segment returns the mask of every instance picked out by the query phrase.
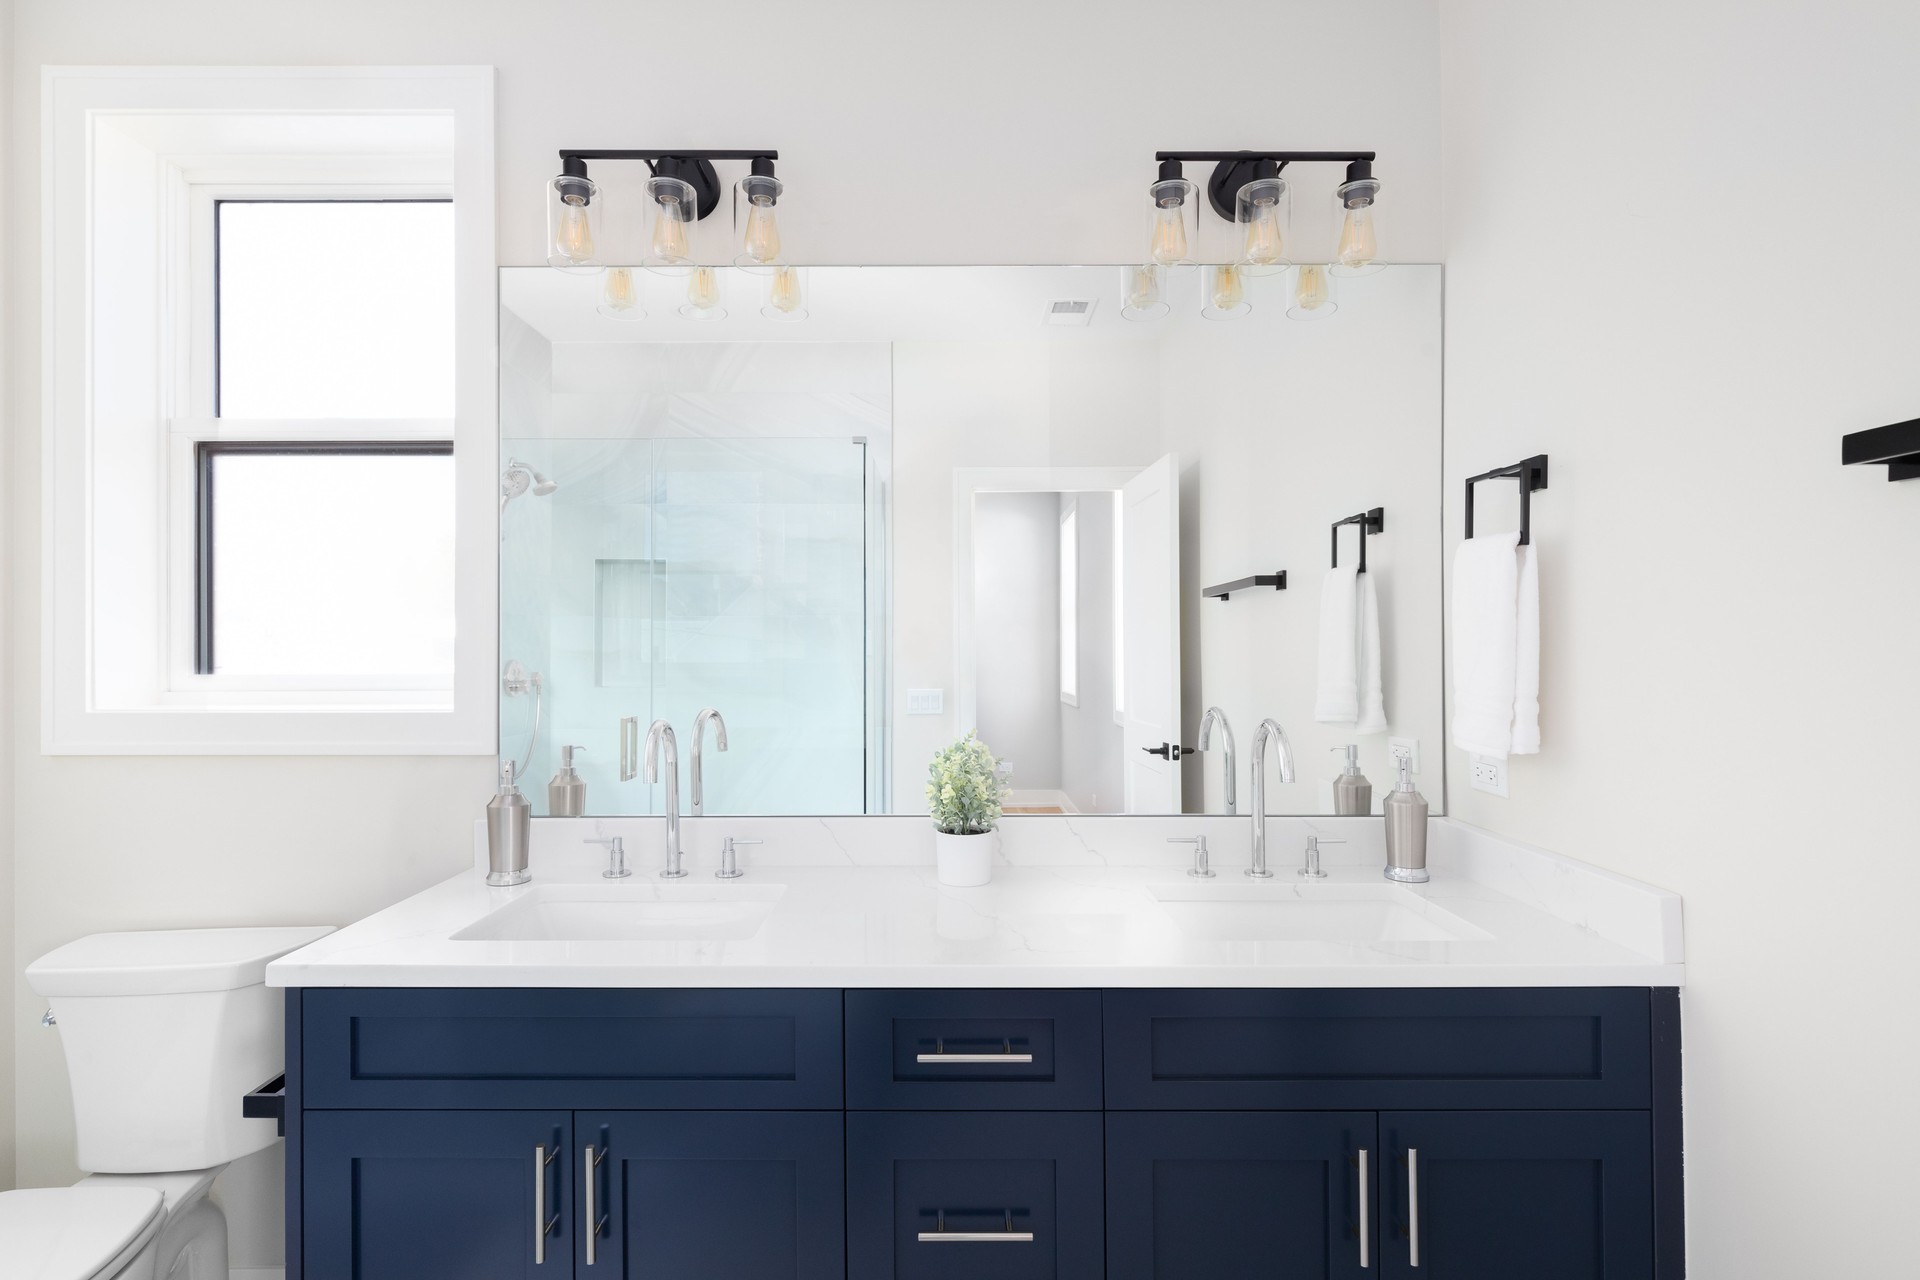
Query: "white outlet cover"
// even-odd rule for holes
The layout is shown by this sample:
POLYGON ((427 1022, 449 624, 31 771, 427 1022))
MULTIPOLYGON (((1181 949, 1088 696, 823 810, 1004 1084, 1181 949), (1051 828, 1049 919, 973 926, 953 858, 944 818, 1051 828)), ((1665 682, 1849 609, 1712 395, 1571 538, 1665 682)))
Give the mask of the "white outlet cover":
POLYGON ((943 688, 921 688, 907 690, 907 714, 912 715, 937 715, 943 713, 944 693, 943 688))
POLYGON ((1491 757, 1474 754, 1470 762, 1470 779, 1473 789, 1505 798, 1509 796, 1507 761, 1503 758, 1491 757))
POLYGON ((1392 737, 1389 740, 1389 760, 1397 775, 1398 761, 1403 755, 1410 758, 1412 772, 1417 776, 1421 770, 1418 738, 1392 737))

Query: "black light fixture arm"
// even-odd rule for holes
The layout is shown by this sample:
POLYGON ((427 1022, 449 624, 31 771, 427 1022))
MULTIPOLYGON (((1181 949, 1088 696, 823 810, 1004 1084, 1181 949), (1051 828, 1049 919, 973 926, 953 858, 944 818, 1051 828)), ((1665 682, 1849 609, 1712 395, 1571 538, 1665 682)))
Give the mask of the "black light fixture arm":
POLYGON ((1243 150, 1239 151, 1161 151, 1156 153, 1155 160, 1164 162, 1168 161, 1202 163, 1217 163, 1268 160, 1282 166, 1291 163, 1311 163, 1318 162, 1337 163, 1372 162, 1378 157, 1374 151, 1272 151, 1243 150))
POLYGON ((1242 187, 1253 181, 1275 177, 1290 163, 1342 163, 1347 166, 1346 182, 1372 178, 1372 163, 1377 157, 1374 151, 1321 151, 1241 150, 1237 151, 1161 151, 1156 153, 1161 180, 1182 177, 1181 166, 1186 162, 1215 164, 1207 185, 1208 202, 1221 217, 1230 222, 1235 220, 1235 200, 1242 187))
POLYGON ((693 187, 696 194, 696 217, 703 220, 718 207, 721 191, 713 161, 750 161, 752 175, 771 177, 778 152, 773 149, 569 149, 559 150, 562 169, 559 181, 580 180, 580 204, 588 200, 587 162, 594 160, 641 161, 657 176, 678 178, 693 187))

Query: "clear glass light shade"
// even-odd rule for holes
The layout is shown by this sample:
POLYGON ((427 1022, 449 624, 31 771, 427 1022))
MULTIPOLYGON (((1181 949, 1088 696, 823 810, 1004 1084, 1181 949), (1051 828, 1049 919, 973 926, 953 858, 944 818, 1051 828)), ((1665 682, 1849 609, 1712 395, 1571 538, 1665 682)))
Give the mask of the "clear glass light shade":
POLYGON ((1234 319, 1248 314, 1252 308, 1245 295, 1245 273, 1241 267, 1232 264, 1208 265, 1203 278, 1201 314, 1203 318, 1216 321, 1234 319))
POLYGON ((1285 254, 1290 232, 1291 199, 1288 185, 1283 177, 1252 180, 1242 186, 1235 196, 1235 226, 1238 237, 1238 264, 1245 274, 1260 276, 1279 273, 1291 265, 1285 254))
POLYGON ((761 315, 770 320, 786 323, 794 323, 807 319, 809 313, 806 304, 806 283, 802 269, 789 265, 778 265, 766 277, 761 315))
POLYGON ((645 210, 647 250, 642 264, 650 271, 671 276, 687 275, 693 268, 692 229, 697 221, 697 194, 691 185, 677 178, 656 176, 647 180, 645 210))
POLYGON ((587 178, 562 175, 549 182, 547 203, 548 263, 554 268, 574 274, 596 274, 604 268, 600 255, 601 235, 601 204, 597 186, 587 178))
POLYGON ((1194 253, 1198 242, 1198 204, 1195 185, 1186 179, 1163 179, 1150 185, 1150 222, 1147 261, 1162 267, 1192 267, 1195 263, 1194 253))
POLYGON ((1338 310, 1338 303, 1334 300, 1332 282, 1326 266, 1318 264, 1303 264, 1298 268, 1293 285, 1292 299, 1286 314, 1290 319, 1308 321, 1327 318, 1338 310))
POLYGON ((641 303, 638 282, 631 267, 611 267, 606 270, 601 281, 601 299, 596 309, 599 314, 613 319, 631 321, 645 319, 646 313, 641 303))
POLYGON ((778 178, 761 175, 750 175, 736 183, 734 210, 739 239, 733 264, 754 274, 773 274, 784 262, 777 207, 785 186, 778 178))
POLYGON ((1332 272, 1337 275, 1351 277, 1370 275, 1382 269, 1385 264, 1380 262, 1374 220, 1374 204, 1380 183, 1372 178, 1343 183, 1335 193, 1335 209, 1341 216, 1341 227, 1332 272))
POLYGON ((1145 321, 1159 318, 1169 314, 1170 306, 1165 297, 1165 268, 1155 263, 1121 267, 1123 277, 1120 316, 1128 321, 1145 321))
POLYGON ((727 313, 724 303, 721 269, 705 265, 692 266, 687 276, 686 300, 678 309, 681 316, 691 319, 709 321, 725 319, 727 313))

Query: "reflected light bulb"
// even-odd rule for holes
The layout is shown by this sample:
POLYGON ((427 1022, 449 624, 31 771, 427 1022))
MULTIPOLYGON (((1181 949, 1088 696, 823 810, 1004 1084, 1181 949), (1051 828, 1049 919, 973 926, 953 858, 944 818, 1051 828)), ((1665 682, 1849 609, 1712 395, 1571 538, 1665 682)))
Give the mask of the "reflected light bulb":
POLYGON ((802 304, 802 293, 798 271, 789 266, 782 266, 775 273, 769 290, 769 305, 780 312, 790 314, 799 310, 802 304))
POLYGON ((1178 265, 1187 259, 1189 248, 1182 203, 1175 199, 1163 199, 1158 203, 1154 217, 1150 254, 1153 261, 1164 266, 1178 265))
POLYGON ((1246 225, 1243 244, 1243 261, 1251 265, 1266 266, 1281 262, 1283 254, 1283 240, 1275 201, 1258 201, 1251 206, 1251 216, 1246 225))
POLYGON ((650 241, 650 252, 656 261, 667 263, 683 262, 691 255, 685 224, 681 219, 682 207, 678 199, 664 199, 659 201, 650 241))
POLYGON ((1324 265, 1304 265, 1300 267, 1295 293, 1295 306, 1302 310, 1315 311, 1326 305, 1329 300, 1329 293, 1324 265))
POLYGON ((689 279, 687 296, 688 304, 696 310, 709 311, 718 307, 720 300, 720 289, 717 274, 711 266, 700 266, 695 268, 689 279))
POLYGON ((1377 259, 1377 241, 1371 215, 1371 206, 1369 202, 1356 204, 1346 210, 1337 252, 1338 262, 1347 267, 1363 266, 1377 259))
POLYGON ((572 196, 564 198, 560 209, 555 236, 555 250, 572 263, 585 263, 593 258, 595 247, 588 213, 584 200, 572 196))
POLYGON ((1125 303, 1128 308, 1137 311, 1148 311, 1160 302, 1160 286, 1156 267, 1149 265, 1139 265, 1130 268, 1127 283, 1125 303))
POLYGON ((609 270, 604 277, 603 290, 603 303, 606 309, 617 311, 630 311, 637 305, 638 296, 631 270, 625 267, 617 267, 609 270))
POLYGON ((780 255, 781 244, 774 204, 770 198, 759 196, 750 201, 744 236, 744 246, 747 256, 757 263, 774 263, 780 255))
POLYGON ((1244 289, 1240 271, 1230 264, 1214 268, 1210 300, 1214 309, 1223 312, 1233 312, 1243 303, 1244 289))

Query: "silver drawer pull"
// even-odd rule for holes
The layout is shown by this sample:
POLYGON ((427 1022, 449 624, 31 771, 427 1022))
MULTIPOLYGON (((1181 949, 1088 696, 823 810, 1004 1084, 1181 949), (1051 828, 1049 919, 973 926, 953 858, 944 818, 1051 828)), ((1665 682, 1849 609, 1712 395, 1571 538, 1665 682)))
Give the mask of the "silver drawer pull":
POLYGON ((1005 1216, 1005 1230, 995 1231, 949 1231, 945 1228, 944 1211, 938 1213, 936 1230, 929 1232, 924 1231, 917 1234, 917 1242, 930 1243, 1032 1243, 1036 1237, 1032 1231, 1014 1231, 1012 1224, 1010 1209, 1005 1216))
POLYGON ((597 1150, 593 1145, 587 1145, 584 1150, 584 1181, 585 1265, 592 1266, 597 1264, 597 1240, 607 1225, 607 1215, 596 1212, 597 1172, 606 1155, 604 1149, 597 1150))
POLYGON ((1369 1150, 1361 1147, 1358 1152, 1359 1214, 1359 1268, 1370 1269, 1369 1241, 1370 1233, 1369 1200, 1369 1150))
POLYGON ((1031 1064, 1034 1060, 1033 1054, 1012 1052, 1010 1040, 1003 1040, 1003 1051, 996 1053, 949 1053, 944 1050, 944 1040, 938 1040, 935 1053, 921 1053, 916 1055, 916 1064, 1031 1064))
POLYGON ((534 1261, 536 1265, 545 1265, 547 1238, 558 1224, 558 1213, 549 1217, 547 1210, 547 1169, 554 1161, 558 1153, 557 1146, 552 1152, 544 1145, 535 1145, 534 1212, 536 1235, 534 1246, 534 1261))
POLYGON ((1419 1193, 1417 1159, 1417 1149, 1409 1147, 1407 1154, 1409 1218, 1409 1267, 1420 1267, 1419 1210, 1419 1193))

